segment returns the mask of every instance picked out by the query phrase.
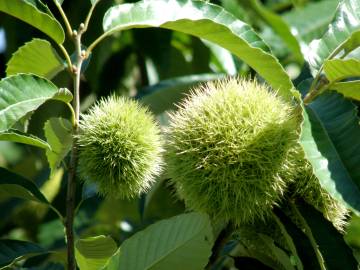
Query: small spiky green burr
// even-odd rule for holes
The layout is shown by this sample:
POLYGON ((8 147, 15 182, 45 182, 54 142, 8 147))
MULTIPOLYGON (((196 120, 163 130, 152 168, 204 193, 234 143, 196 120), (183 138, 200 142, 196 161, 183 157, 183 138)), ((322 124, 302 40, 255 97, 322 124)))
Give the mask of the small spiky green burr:
POLYGON ((299 122, 294 115, 292 105, 284 101, 267 87, 254 81, 232 79, 208 84, 194 90, 179 106, 178 110, 170 115, 170 125, 167 131, 167 152, 166 157, 168 172, 180 198, 184 200, 188 208, 206 213, 215 218, 222 218, 230 221, 236 225, 252 223, 265 218, 276 204, 281 200, 294 172, 294 162, 289 159, 289 152, 297 142, 299 122))
POLYGON ((111 96, 101 100, 91 108, 87 114, 82 115, 80 122, 80 132, 77 137, 77 141, 79 148, 79 160, 78 169, 80 177, 85 181, 97 184, 99 193, 105 196, 110 196, 120 198, 131 198, 145 191, 150 187, 156 176, 160 173, 162 165, 162 142, 159 128, 150 112, 135 101, 128 98, 111 96))

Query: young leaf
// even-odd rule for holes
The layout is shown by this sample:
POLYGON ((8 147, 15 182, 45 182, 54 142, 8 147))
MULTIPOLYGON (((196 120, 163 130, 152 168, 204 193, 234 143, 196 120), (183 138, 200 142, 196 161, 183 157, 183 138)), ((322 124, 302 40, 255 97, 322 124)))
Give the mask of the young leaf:
POLYGON ((307 106, 303 113, 304 118, 300 142, 305 152, 305 156, 311 163, 314 169, 314 173, 319 180, 322 187, 334 198, 356 212, 360 214, 360 171, 358 167, 360 163, 360 131, 359 120, 357 117, 357 109, 350 101, 345 99, 340 95, 334 92, 326 92, 320 96, 313 102, 307 106))
POLYGON ((15 262, 24 258, 34 256, 48 252, 38 245, 34 243, 24 241, 5 239, 0 239, 0 269, 3 269, 15 262))
POLYGON ((35 110, 46 101, 51 99, 66 102, 70 102, 72 98, 72 94, 66 89, 58 89, 54 84, 47 80, 33 75, 23 74, 8 77, 0 81, 0 131, 5 131, 9 129, 22 117, 28 113, 35 110))
POLYGON ((26 179, 21 176, 11 172, 5 169, 0 167, 0 193, 6 194, 11 196, 29 200, 35 201, 40 203, 49 204, 49 203, 43 194, 39 190, 34 183, 26 179))
POLYGON ((40 39, 34 39, 23 46, 18 49, 13 55, 10 60, 7 64, 7 68, 6 70, 7 76, 14 75, 18 73, 30 73, 51 79, 57 74, 64 69, 65 66, 63 61, 48 41, 40 39))
POLYGON ((35 136, 20 132, 21 131, 13 130, 9 130, 4 132, 0 132, 0 141, 10 141, 14 142, 21 143, 38 147, 49 150, 51 150, 51 148, 49 144, 41 139, 35 136))
POLYGON ((307 58, 308 61, 313 70, 313 74, 316 74, 326 59, 334 53, 343 48, 347 51, 350 51, 359 45, 360 37, 360 17, 357 15, 360 14, 360 2, 357 0, 342 0, 340 3, 333 21, 329 26, 327 31, 321 39, 312 41, 309 47, 307 58))
POLYGON ((198 75, 192 75, 180 77, 175 78, 162 81, 156 84, 143 89, 144 94, 138 97, 143 104, 147 105, 152 112, 156 114, 159 114, 167 110, 174 108, 175 106, 174 104, 178 102, 185 97, 186 92, 193 86, 199 83, 201 83, 222 78, 224 75, 208 74, 200 74, 198 75))
POLYGON ((59 166, 60 162, 65 158, 71 147, 72 143, 72 127, 71 122, 67 120, 62 118, 52 118, 45 122, 44 126, 45 136, 48 143, 51 147, 50 149, 47 149, 46 154, 50 167, 51 171, 53 172, 55 168, 59 166))
POLYGON ((239 20, 219 6, 202 1, 180 0, 157 0, 153 1, 141 1, 134 4, 120 4, 109 9, 104 16, 103 27, 105 32, 109 35, 117 31, 134 28, 159 27, 190 34, 217 44, 228 50, 249 65, 263 77, 264 77, 273 88, 278 90, 280 95, 289 101, 292 97, 291 89, 293 88, 291 80, 277 59, 269 53, 269 49, 256 33, 252 30, 250 26, 239 20))
POLYGON ((61 25, 51 14, 48 10, 44 9, 44 5, 38 0, 0 0, 0 11, 4 12, 17 18, 35 27, 46 34, 60 44, 64 42, 65 36, 64 31, 61 25))
POLYGON ((185 269, 190 270, 204 269, 210 255, 213 242, 212 230, 208 216, 197 213, 190 213, 177 216, 172 218, 155 223, 144 230, 136 234, 125 241, 120 248, 110 260, 104 270, 116 270, 121 269, 142 270, 146 269, 150 270, 163 269, 181 270, 185 269))
POLYGON ((76 241, 75 246, 75 252, 76 260, 80 270, 97 270, 102 268, 113 254, 117 251, 117 245, 114 240, 110 237, 102 236, 97 236, 95 237, 91 237, 84 239, 80 239, 76 241))
POLYGON ((358 269, 358 264, 352 253, 351 249, 345 242, 342 234, 337 231, 329 221, 325 219, 323 215, 311 206, 303 202, 299 202, 297 205, 298 210, 306 221, 306 222, 311 229, 314 238, 324 259, 327 269, 328 270, 335 270, 339 269, 356 270, 358 269))

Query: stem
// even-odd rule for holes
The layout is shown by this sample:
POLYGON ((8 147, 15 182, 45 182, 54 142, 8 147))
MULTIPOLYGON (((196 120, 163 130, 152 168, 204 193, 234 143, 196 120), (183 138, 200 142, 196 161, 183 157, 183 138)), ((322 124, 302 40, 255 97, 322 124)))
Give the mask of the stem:
POLYGON ((110 33, 106 32, 104 33, 100 36, 92 43, 91 44, 88 48, 86 54, 87 56, 91 54, 91 53, 97 45, 109 35, 109 34, 110 33))
POLYGON ((66 225, 65 223, 66 230, 67 250, 68 266, 68 270, 76 270, 76 264, 74 246, 74 231, 73 224, 75 213, 75 202, 76 180, 76 170, 78 155, 77 139, 76 136, 78 133, 78 127, 80 115, 80 85, 81 69, 84 58, 82 53, 81 46, 81 37, 85 26, 81 25, 78 32, 74 31, 73 35, 75 39, 75 44, 77 56, 76 64, 73 77, 74 81, 74 95, 73 106, 74 110, 73 133, 74 137, 71 154, 71 158, 69 167, 68 176, 67 194, 66 203, 67 201, 66 210, 66 225))
POLYGON ((72 33, 72 28, 65 13, 64 12, 64 11, 61 6, 61 5, 57 0, 53 0, 61 15, 65 24, 69 37, 72 37, 73 31, 72 33))
POLYGON ((70 57, 64 46, 62 44, 58 44, 58 45, 62 52, 66 60, 68 67, 69 71, 72 72, 72 62, 70 57))
POLYGON ((326 270, 325 264, 321 253, 316 242, 314 238, 311 230, 306 221, 301 214, 294 203, 295 202, 290 202, 290 205, 293 212, 299 220, 304 228, 304 231, 308 238, 313 248, 317 258, 318 262, 320 266, 321 270, 326 270))
POLYGON ((88 14, 85 20, 84 24, 84 28, 83 32, 86 32, 88 28, 89 23, 92 16, 92 14, 96 6, 100 1, 101 0, 97 0, 94 4, 93 3, 88 14))

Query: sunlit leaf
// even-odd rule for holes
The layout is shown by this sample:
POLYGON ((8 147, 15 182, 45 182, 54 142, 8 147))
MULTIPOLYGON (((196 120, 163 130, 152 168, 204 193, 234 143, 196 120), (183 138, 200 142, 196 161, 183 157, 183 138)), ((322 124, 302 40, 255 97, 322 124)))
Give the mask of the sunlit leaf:
POLYGON ((289 77, 279 62, 270 52, 268 47, 254 31, 245 23, 239 20, 219 6, 202 1, 180 0, 158 0, 154 1, 141 1, 134 4, 120 4, 109 9, 104 16, 103 27, 105 32, 109 35, 118 31, 134 28, 159 27, 190 34, 217 44, 228 50, 252 67, 256 71, 274 88, 279 90, 279 94, 289 101, 292 97, 291 90, 293 87, 289 77))
POLYGON ((61 118, 52 118, 45 122, 44 130, 47 141, 51 148, 46 151, 46 155, 51 169, 52 171, 59 166, 61 161, 65 158, 71 147, 72 143, 72 124, 68 120, 61 118))
POLYGON ((120 248, 110 260, 104 270, 116 270, 121 269, 142 270, 146 269, 150 270, 161 269, 184 270, 182 269, 193 270, 204 269, 210 255, 213 242, 212 230, 209 219, 205 214, 192 213, 181 215, 155 223, 144 230, 124 241, 120 248))
POLYGON ((72 98, 72 94, 66 89, 59 89, 52 83, 46 79, 31 75, 23 74, 19 74, 4 79, 0 81, 0 131, 5 131, 9 129, 19 120, 28 113, 35 110, 46 101, 51 99, 66 102, 70 102, 72 98))
POLYGON ((21 131, 13 130, 9 130, 4 132, 0 132, 0 140, 3 141, 10 141, 14 142, 21 143, 38 147, 45 149, 51 149, 50 145, 46 142, 39 138, 35 136, 20 132, 21 131))
POLYGON ((4 12, 17 18, 35 27, 46 34, 52 38, 58 43, 63 44, 65 37, 64 31, 61 25, 51 14, 44 4, 43 4, 38 0, 0 0, 0 11, 4 12))
POLYGON ((6 70, 7 76, 14 75, 20 73, 30 73, 50 79, 64 69, 64 65, 63 61, 48 41, 40 39, 34 39, 21 47, 15 52, 10 60, 7 64, 7 68, 6 70))
POLYGON ((102 268, 113 254, 117 251, 117 245, 114 240, 110 237, 102 236, 97 236, 95 237, 91 237, 77 240, 75 244, 75 251, 77 263, 80 269, 81 270, 97 270, 102 268))

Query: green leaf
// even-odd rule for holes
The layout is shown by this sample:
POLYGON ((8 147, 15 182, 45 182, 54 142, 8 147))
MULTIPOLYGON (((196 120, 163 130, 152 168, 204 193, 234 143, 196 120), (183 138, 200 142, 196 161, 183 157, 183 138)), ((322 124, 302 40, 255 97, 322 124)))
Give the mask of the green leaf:
POLYGON ((13 130, 9 130, 4 132, 0 132, 0 141, 10 141, 25 144, 34 146, 39 147, 45 149, 51 149, 50 145, 46 142, 35 136, 20 132, 21 131, 13 130))
POLYGON ((40 254, 47 253, 43 248, 38 245, 34 243, 24 241, 5 239, 0 239, 0 269, 6 268, 15 262, 27 257, 35 256, 40 254))
POLYGON ((213 242, 212 230, 208 216, 197 213, 190 213, 177 216, 172 218, 155 223, 144 230, 136 234, 125 241, 120 248, 110 260, 107 266, 104 270, 116 270, 120 269, 143 270, 145 269, 150 270, 166 270, 170 269, 175 270, 195 270, 204 269, 210 255, 213 242))
POLYGON ((0 0, 0 11, 4 12, 17 18, 33 26, 46 34, 60 44, 64 43, 65 36, 64 31, 60 23, 52 16, 50 12, 45 12, 49 10, 47 9, 44 10, 44 5, 38 0, 0 0))
POLYGON ((305 152, 305 156, 309 160, 313 167, 314 173, 319 180, 322 187, 329 192, 332 197, 342 203, 355 212, 360 213, 360 172, 359 168, 360 160, 360 131, 359 120, 357 117, 357 110, 351 101, 345 99, 340 95, 334 92, 326 92, 317 98, 314 102, 307 106, 303 113, 304 118, 300 142, 305 152))
POLYGON ((352 77, 359 77, 360 75, 360 61, 356 59, 340 60, 342 59, 331 59, 333 60, 328 60, 324 62, 324 71, 328 80, 331 83, 335 81, 340 81, 347 78, 352 77))
POLYGON ((13 55, 10 60, 7 64, 7 68, 6 70, 7 76, 14 75, 18 73, 30 73, 51 79, 57 74, 64 69, 65 65, 64 65, 63 61, 48 41, 40 39, 34 39, 23 46, 18 49, 13 55))
POLYGON ((0 131, 4 131, 9 129, 22 117, 28 113, 35 110, 46 101, 51 99, 66 102, 70 102, 72 98, 72 94, 67 90, 63 88, 59 90, 55 85, 46 79, 31 75, 25 74, 21 74, 9 77, 8 77, 0 81, 0 131))
POLYGON ((339 2, 338 0, 325 0, 317 2, 310 2, 301 8, 296 8, 284 14, 283 18, 287 23, 290 27, 292 32, 298 40, 302 41, 302 46, 310 43, 314 39, 319 38, 322 36, 328 25, 332 20, 339 2))
POLYGON ((353 81, 345 82, 334 83, 331 87, 332 90, 335 90, 345 96, 345 97, 353 99, 358 100, 360 101, 360 82, 358 79, 357 81, 353 81))
POLYGON ((97 236, 95 237, 91 237, 77 240, 75 244, 75 252, 76 260, 80 270, 97 270, 102 268, 113 254, 117 251, 117 245, 114 240, 110 237, 102 236, 97 236))
POLYGON ((21 176, 11 172, 5 169, 0 167, 0 193, 9 195, 15 197, 35 201, 40 203, 49 204, 49 203, 43 194, 39 190, 34 183, 26 179, 21 176))
POLYGON ((190 88, 199 83, 203 83, 205 82, 222 78, 225 75, 209 74, 201 74, 199 75, 192 75, 180 77, 162 81, 157 84, 151 86, 144 89, 143 91, 145 94, 138 97, 142 103, 148 106, 151 111, 155 114, 159 114, 165 111, 170 109, 175 108, 175 103, 179 102, 185 95, 190 89, 190 88))
POLYGON ((317 260, 315 255, 314 250, 308 238, 305 233, 294 224, 291 219, 284 214, 278 207, 274 211, 275 214, 286 229, 287 232, 293 241, 291 241, 295 244, 297 253, 299 256, 304 269, 318 270, 322 270, 317 260))
POLYGON ((327 59, 336 51, 344 47, 346 51, 350 51, 358 46, 360 38, 360 2, 357 0, 343 0, 339 5, 334 19, 329 26, 327 31, 321 39, 312 41, 309 47, 307 58, 308 61, 313 70, 313 74, 316 74, 326 59, 327 59))
POLYGON ((292 33, 288 24, 284 21, 282 17, 264 7, 259 0, 250 0, 250 4, 257 14, 259 14, 267 24, 271 26, 274 31, 281 37, 284 42, 293 53, 297 61, 301 63, 304 61, 301 51, 299 43, 292 33))
POLYGON ((49 145, 52 147, 46 151, 46 155, 52 172, 60 165, 61 161, 65 158, 71 147, 72 143, 72 126, 71 122, 65 119, 61 118, 50 118, 44 125, 45 136, 49 145))
POLYGON ((325 219, 323 215, 311 206, 304 202, 300 202, 296 205, 299 211, 311 229, 313 236, 324 259, 327 269, 328 270, 339 270, 337 269, 358 270, 358 264, 352 253, 352 251, 348 245, 345 242, 342 234, 336 230, 333 226, 329 221, 325 219))
POLYGON ((292 270, 296 269, 299 270, 302 268, 295 268, 292 264, 291 260, 288 254, 283 250, 278 247, 275 243, 274 239, 267 235, 257 232, 255 228, 248 227, 244 227, 240 229, 239 228, 237 233, 237 237, 240 241, 237 248, 235 247, 233 252, 229 253, 233 256, 240 257, 250 257, 256 259, 266 265, 273 269, 284 270, 292 270))
POLYGON ((153 1, 141 1, 134 4, 123 4, 112 7, 105 13, 103 24, 104 31, 109 35, 117 31, 134 28, 160 27, 185 33, 210 41, 219 45, 233 53, 259 73, 273 88, 278 90, 280 95, 289 101, 292 97, 291 89, 293 88, 291 80, 277 59, 269 52, 269 48, 251 28, 250 26, 239 20, 219 6, 202 1, 180 0, 157 0, 153 1))

